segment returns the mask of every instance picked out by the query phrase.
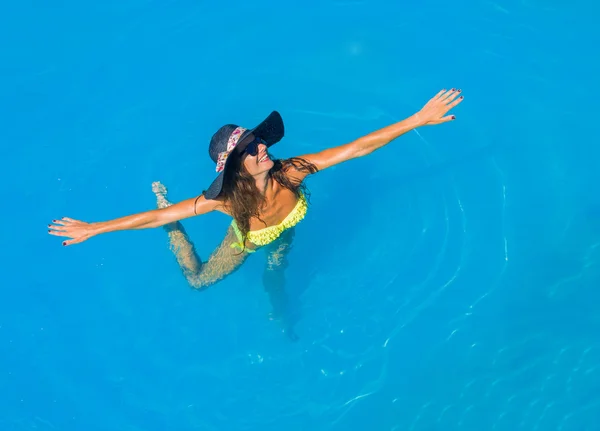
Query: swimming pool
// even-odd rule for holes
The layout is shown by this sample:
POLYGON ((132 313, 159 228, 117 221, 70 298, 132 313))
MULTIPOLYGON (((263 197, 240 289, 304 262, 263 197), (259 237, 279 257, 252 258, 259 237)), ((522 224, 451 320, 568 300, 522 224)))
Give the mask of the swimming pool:
MULTIPOLYGON (((600 275, 600 206, 594 77, 599 76, 598 31, 592 29, 599 9, 593 2, 489 1, 436 1, 405 4, 387 1, 285 2, 229 2, 227 6, 187 1, 162 3, 132 1, 93 5, 69 1, 51 6, 39 3, 3 5, 1 74, 5 196, 2 259, 5 276, 0 303, 0 425, 3 430, 265 430, 598 429, 600 401, 600 322, 596 308, 600 275), (262 255, 253 256, 243 270, 201 295, 188 289, 168 249, 164 232, 157 230, 115 233, 67 249, 46 233, 45 224, 63 215, 93 222, 153 208, 152 181, 162 180, 174 200, 192 197, 208 185, 214 169, 206 151, 210 135, 223 123, 255 124, 275 108, 283 114, 287 136, 272 152, 282 158, 340 144, 411 114, 442 87, 461 87, 467 100, 456 110, 457 122, 411 133, 370 156, 327 171, 309 180, 312 208, 297 230, 288 276, 300 340, 291 344, 266 317, 270 306, 261 285, 262 255)), ((203 257, 221 240, 229 219, 210 215, 184 223, 203 257)))

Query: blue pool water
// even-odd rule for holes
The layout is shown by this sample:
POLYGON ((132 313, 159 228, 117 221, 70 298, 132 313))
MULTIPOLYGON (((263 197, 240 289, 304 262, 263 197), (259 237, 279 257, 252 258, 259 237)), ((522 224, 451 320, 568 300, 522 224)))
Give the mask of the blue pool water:
MULTIPOLYGON (((0 133, 3 167, 2 295, 0 299, 0 430, 109 430, 597 430, 600 426, 600 266, 600 216, 597 79, 600 74, 598 6, 595 1, 523 0, 441 2, 344 1, 162 2, 142 1, 74 2, 15 1, 0 6, 0 133), (208 139, 220 125, 231 122, 251 127, 276 108, 286 120, 287 137, 272 150, 277 158, 298 155, 343 143, 408 116, 443 87, 461 87, 465 96, 453 123, 409 133, 374 154, 311 177, 312 208, 298 228, 287 279, 300 341, 292 344, 266 316, 270 307, 260 279, 264 256, 257 252, 238 273, 203 294, 191 291, 183 280, 160 229, 110 234, 67 249, 44 228, 53 219, 65 216, 96 222, 153 208, 152 181, 161 180, 175 201, 195 196, 210 184, 215 170, 207 154, 208 139)), ((204 258, 220 242, 229 220, 213 214, 184 222, 204 258)))

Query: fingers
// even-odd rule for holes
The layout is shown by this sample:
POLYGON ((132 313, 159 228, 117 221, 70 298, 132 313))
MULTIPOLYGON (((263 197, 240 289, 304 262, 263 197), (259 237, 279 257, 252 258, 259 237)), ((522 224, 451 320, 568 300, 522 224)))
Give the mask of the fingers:
POLYGON ((63 241, 62 244, 64 246, 68 246, 80 243, 86 240, 88 238, 86 237, 82 237, 84 238, 80 238, 63 241))
POLYGON ((443 89, 437 93, 432 99, 435 100, 439 99, 445 94, 447 90, 445 89, 443 89))
POLYGON ((63 220, 52 220, 52 224, 48 224, 48 228, 53 230, 56 231, 63 231, 67 230, 70 226, 72 222, 65 221, 65 219, 61 219, 63 220))
POLYGON ((452 101, 457 96, 460 94, 461 90, 458 90, 453 88, 447 92, 440 98, 443 102, 447 103, 452 101))
POLYGON ((53 231, 50 231, 49 229, 49 233, 57 231, 65 231, 67 228, 68 227, 64 224, 56 220, 52 220, 54 221, 52 222, 56 224, 49 224, 47 227, 53 231))
POLYGON ((53 225, 49 223, 48 228, 59 231, 63 231, 70 227, 72 227, 78 223, 83 223, 78 220, 73 219, 66 217, 61 218, 63 219, 57 220, 52 220, 53 225))
POLYGON ((444 116, 436 120, 432 121, 429 122, 428 125, 437 125, 452 121, 456 119, 457 118, 453 115, 446 115, 448 116, 444 116))
MULTIPOLYGON (((63 241, 61 245, 66 246, 77 244, 82 242, 88 239, 90 237, 87 235, 76 238, 74 238, 67 240, 63 241)), ((47 230, 50 235, 62 237, 71 237, 68 232, 53 230, 47 230)))
POLYGON ((452 101, 452 102, 447 105, 449 109, 453 108, 454 107, 460 103, 464 100, 464 97, 461 95, 462 96, 458 97, 452 101))
POLYGON ((69 236, 67 232, 63 230, 61 230, 49 229, 48 232, 50 235, 59 236, 69 236))
POLYGON ((71 222, 66 219, 68 218, 64 218, 61 220, 52 220, 53 224, 48 224, 48 234, 56 236, 70 236, 68 232, 70 227, 71 222))
MULTIPOLYGON (((460 103, 465 99, 461 94, 461 90, 454 88, 448 91, 444 91, 442 95, 438 97, 437 101, 438 105, 441 109, 439 113, 442 115, 449 111, 460 103)), ((452 115, 446 116, 439 119, 439 123, 450 121, 456 118, 452 115)))
POLYGON ((454 94, 461 91, 453 88, 453 89, 449 90, 443 89, 441 90, 433 97, 427 102, 426 106, 437 102, 446 100, 454 94))
POLYGON ((444 89, 440 91, 426 103, 425 107, 430 106, 438 102, 443 97, 446 92, 446 90, 444 89))
POLYGON ((64 226, 73 223, 80 223, 80 221, 78 220, 67 217, 63 217, 62 219, 58 220, 52 220, 52 221, 54 224, 64 226))

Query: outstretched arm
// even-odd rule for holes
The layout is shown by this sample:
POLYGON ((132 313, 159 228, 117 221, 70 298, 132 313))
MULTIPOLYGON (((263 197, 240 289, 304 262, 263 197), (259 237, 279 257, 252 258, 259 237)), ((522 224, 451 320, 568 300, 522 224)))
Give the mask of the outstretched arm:
MULTIPOLYGON (((446 115, 448 111, 461 102, 464 98, 459 96, 460 90, 453 89, 448 91, 442 90, 434 97, 417 113, 404 120, 363 136, 347 144, 327 149, 317 153, 300 156, 316 166, 319 171, 344 162, 353 159, 367 155, 384 146, 404 134, 419 127, 444 123, 455 119, 454 115, 446 115)), ((300 180, 304 179, 309 172, 295 172, 293 176, 300 180)))
POLYGON ((188 199, 168 207, 135 214, 107 221, 94 223, 88 223, 66 217, 59 220, 53 220, 53 224, 48 225, 48 233, 52 235, 73 238, 62 242, 63 246, 80 243, 96 235, 115 231, 154 228, 197 215, 205 214, 214 210, 220 203, 215 200, 208 200, 202 197, 188 199))

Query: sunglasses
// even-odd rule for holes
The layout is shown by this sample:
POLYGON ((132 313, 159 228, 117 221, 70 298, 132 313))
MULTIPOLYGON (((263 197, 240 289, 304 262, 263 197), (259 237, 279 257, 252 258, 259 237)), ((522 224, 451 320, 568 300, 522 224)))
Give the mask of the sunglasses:
POLYGON ((256 156, 258 153, 258 145, 262 143, 266 145, 266 142, 261 139, 262 138, 255 137, 254 140, 247 144, 247 146, 241 151, 241 155, 248 154, 251 156, 256 156))

